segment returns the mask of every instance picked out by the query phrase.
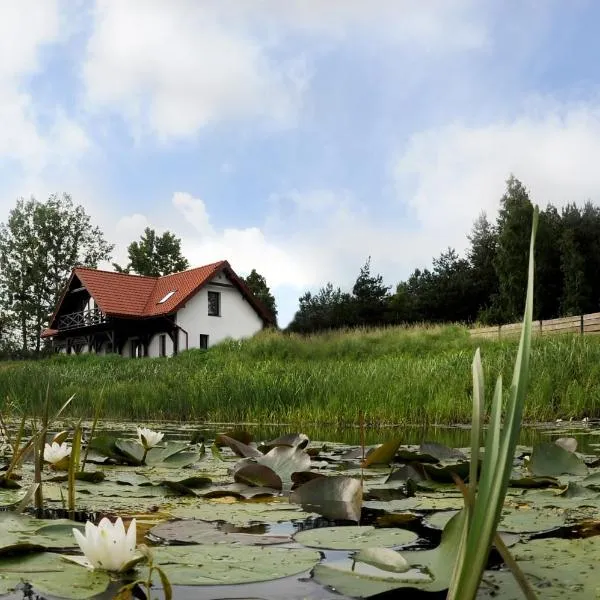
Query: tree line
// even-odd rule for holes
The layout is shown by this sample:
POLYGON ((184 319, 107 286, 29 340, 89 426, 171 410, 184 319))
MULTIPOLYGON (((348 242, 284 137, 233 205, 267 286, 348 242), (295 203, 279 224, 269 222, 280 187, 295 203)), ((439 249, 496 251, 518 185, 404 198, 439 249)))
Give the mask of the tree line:
MULTIPOLYGON (((5 222, 0 224, 0 357, 23 357, 41 355, 45 349, 40 333, 47 325, 70 273, 75 266, 98 267, 99 263, 110 261, 114 245, 108 242, 100 228, 92 224, 91 219, 82 206, 76 205, 69 194, 53 194, 45 201, 19 199, 5 222)), ((128 263, 124 266, 112 262, 113 268, 119 272, 150 276, 162 276, 188 269, 190 265, 181 250, 181 240, 168 230, 160 235, 150 228, 146 228, 139 240, 131 242, 128 247, 128 263)), ((263 276, 253 269, 244 281, 257 298, 263 302, 276 318, 277 312, 275 300, 263 276)))
MULTIPOLYGON (((469 247, 462 257, 451 247, 432 260, 432 268, 414 270, 407 280, 397 284, 394 291, 383 283, 383 275, 371 273, 369 259, 362 268, 351 291, 344 291, 330 282, 315 293, 307 292, 299 300, 299 308, 289 326, 290 331, 307 333, 334 328, 426 322, 449 322, 501 324, 520 320, 524 309, 529 243, 533 206, 525 186, 517 178, 509 177, 495 221, 490 220, 484 212, 476 218, 468 238, 469 247)), ((588 201, 581 207, 571 202, 560 210, 550 204, 541 212, 536 244, 535 293, 534 319, 545 319, 600 311, 600 208, 588 201)))
MULTIPOLYGON (((414 270, 406 280, 398 283, 393 291, 380 274, 372 274, 370 257, 362 267, 351 290, 346 291, 330 282, 314 293, 308 291, 300 297, 298 310, 287 330, 306 333, 339 328, 425 322, 452 322, 498 324, 517 321, 522 316, 527 275, 528 244, 533 208, 527 189, 518 179, 510 177, 495 220, 482 213, 476 219, 468 236, 469 246, 463 257, 450 247, 432 260, 431 268, 414 270)), ((86 213, 68 194, 54 194, 45 201, 19 199, 0 229, 0 355, 38 353, 44 349, 40 334, 47 324, 72 268, 78 265, 93 267, 110 260, 114 247, 86 213)), ((535 302, 534 319, 544 319, 600 311, 600 208, 588 201, 582 206, 571 203, 559 210, 550 204, 541 212, 536 245, 535 302)), ((181 250, 181 240, 168 230, 161 235, 147 227, 139 239, 129 243, 127 265, 112 264, 116 271, 141 275, 161 276, 187 269, 190 265, 181 250)), ((264 277, 254 269, 244 280, 251 290, 276 317, 276 301, 264 277)))

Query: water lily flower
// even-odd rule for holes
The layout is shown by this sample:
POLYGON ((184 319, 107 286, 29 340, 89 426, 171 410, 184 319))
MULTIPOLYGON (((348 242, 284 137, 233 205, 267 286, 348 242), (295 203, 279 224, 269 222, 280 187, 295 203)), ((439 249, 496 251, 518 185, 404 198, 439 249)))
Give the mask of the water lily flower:
POLYGON ((143 428, 137 427, 137 432, 139 440, 146 450, 152 448, 158 444, 164 437, 164 433, 154 431, 148 428, 143 428))
POLYGON ((64 459, 65 459, 69 456, 71 452, 71 448, 64 442, 60 444, 54 442, 51 444, 45 443, 43 456, 45 461, 49 463, 54 466, 58 465, 60 463, 64 463, 64 459))
POLYGON ((113 523, 105 516, 97 526, 87 520, 85 527, 85 535, 73 527, 73 533, 78 544, 87 559, 94 569, 98 569, 115 572, 119 572, 129 568, 136 557, 136 520, 132 519, 127 532, 120 517, 113 523))

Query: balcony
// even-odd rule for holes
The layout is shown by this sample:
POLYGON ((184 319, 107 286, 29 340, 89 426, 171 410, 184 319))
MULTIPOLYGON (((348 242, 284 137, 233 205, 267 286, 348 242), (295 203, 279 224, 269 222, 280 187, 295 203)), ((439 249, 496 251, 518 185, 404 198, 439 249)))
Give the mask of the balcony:
POLYGON ((99 308, 94 308, 90 309, 63 315, 58 318, 57 327, 59 331, 87 327, 104 323, 108 320, 99 308))

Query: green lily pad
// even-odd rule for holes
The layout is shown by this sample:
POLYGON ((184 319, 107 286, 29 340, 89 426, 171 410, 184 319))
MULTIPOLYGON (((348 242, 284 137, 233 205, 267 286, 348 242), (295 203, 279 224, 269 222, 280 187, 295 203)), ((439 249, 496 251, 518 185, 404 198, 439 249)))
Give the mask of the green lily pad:
POLYGON ((273 580, 309 571, 320 559, 320 552, 307 549, 296 549, 250 546, 237 547, 220 544, 211 546, 188 546, 158 547, 153 550, 156 559, 173 585, 231 585, 273 580))
POLYGON ((234 476, 234 480, 239 483, 243 483, 252 486, 258 486, 270 488, 277 490, 281 490, 283 486, 282 481, 275 471, 266 465, 255 463, 248 463, 235 471, 234 476))
POLYGON ((510 508, 503 509, 498 529, 505 532, 516 533, 531 533, 549 530, 565 525, 565 515, 563 510, 548 508, 541 509, 528 507, 523 507, 518 509, 510 508))
POLYGON ((196 496, 196 492, 194 490, 208 487, 212 482, 210 478, 194 476, 177 481, 169 480, 162 480, 159 484, 173 491, 185 495, 196 496))
POLYGON ((448 460, 461 461, 466 461, 467 457, 463 452, 449 447, 443 444, 435 442, 425 442, 420 445, 419 450, 422 454, 431 456, 440 461, 448 460))
POLYGON ((511 479, 509 485, 513 487, 529 489, 534 488, 560 487, 560 482, 556 477, 542 476, 526 476, 524 477, 518 477, 511 479))
POLYGON ((297 447, 277 446, 255 461, 259 464, 265 466, 272 470, 280 479, 284 487, 291 487, 292 481, 292 474, 296 472, 309 471, 311 467, 311 460, 309 455, 301 448, 297 447))
MULTIPOLYGON (((539 598, 551 600, 589 600, 600 597, 600 583, 597 576, 598 564, 600 560, 600 546, 596 537, 581 539, 571 539, 553 538, 534 540, 515 546, 512 551, 513 555, 539 598)), ((503 572, 485 572, 485 582, 496 586, 499 593, 493 597, 502 600, 510 598, 521 598, 523 594, 517 595, 518 589, 512 581, 512 574, 503 572)))
POLYGON ((115 442, 115 446, 120 453, 124 456, 129 464, 137 465, 141 465, 144 455, 144 448, 137 440, 116 439, 115 442))
POLYGON ((448 462, 444 461, 436 464, 423 463, 422 466, 428 477, 437 482, 448 483, 453 483, 454 481, 452 474, 457 474, 463 481, 469 476, 470 462, 448 462))
POLYGON ((374 547, 389 547, 405 546, 413 543, 419 538, 414 532, 399 528, 377 528, 370 526, 342 526, 340 527, 318 528, 304 530, 293 535, 295 541, 309 547, 336 550, 357 550, 374 547))
POLYGON ((578 475, 587 475, 588 469, 583 460, 575 454, 554 443, 543 442, 534 446, 528 467, 534 476, 557 476, 565 474, 578 475))
POLYGON ((348 561, 339 565, 318 564, 313 571, 313 578, 323 585, 334 587, 337 592, 353 597, 363 598, 392 590, 406 588, 416 588, 437 593, 448 588, 456 558, 456 549, 459 543, 463 524, 463 512, 450 520, 446 526, 439 546, 431 550, 417 551, 402 551, 402 557, 414 568, 404 573, 388 573, 381 571, 377 574, 352 570, 353 564, 348 561))
POLYGON ((15 554, 20 554, 32 551, 59 550, 78 547, 72 532, 73 528, 83 529, 84 525, 67 519, 47 520, 36 519, 25 515, 21 515, 9 512, 0 512, 0 555, 15 554))
POLYGON ((367 467, 378 464, 389 464, 393 462, 397 451, 400 445, 401 441, 399 438, 394 438, 371 450, 366 456, 361 466, 363 467, 367 467))
POLYGON ((21 556, 7 557, 0 558, 0 593, 4 594, 14 590, 22 580, 31 583, 36 591, 43 595, 50 595, 68 600, 86 600, 106 591, 111 579, 107 573, 100 571, 93 571, 65 561, 59 555, 51 553, 39 553, 21 556))
POLYGON ((427 480, 428 477, 422 464, 416 462, 414 463, 400 466, 391 473, 386 480, 386 484, 395 481, 406 481, 410 479, 416 482, 427 480))
POLYGON ((313 513, 304 511, 298 507, 280 501, 268 502, 237 502, 230 504, 193 499, 189 502, 169 509, 169 514, 178 518, 194 518, 207 521, 224 521, 240 527, 254 523, 274 523, 297 520, 303 520, 315 515, 313 513))
POLYGON ((244 458, 257 458, 263 455, 256 447, 248 445, 242 442, 223 434, 219 434, 215 439, 215 445, 226 445, 238 456, 244 458))
POLYGON ((311 480, 291 492, 289 502, 299 504, 306 510, 312 511, 331 519, 358 521, 360 520, 362 501, 362 487, 360 481, 353 478, 341 476, 330 476, 311 480))
POLYGON ((279 446, 298 447, 303 449, 307 447, 309 443, 309 439, 304 433, 290 433, 278 437, 268 442, 261 444, 260 448, 264 451, 268 451, 273 448, 279 446))
POLYGON ((192 519, 187 519, 160 523, 149 530, 149 534, 163 542, 183 544, 201 544, 205 545, 220 544, 247 545, 271 545, 289 542, 291 538, 287 536, 274 536, 223 530, 217 527, 214 523, 192 519))

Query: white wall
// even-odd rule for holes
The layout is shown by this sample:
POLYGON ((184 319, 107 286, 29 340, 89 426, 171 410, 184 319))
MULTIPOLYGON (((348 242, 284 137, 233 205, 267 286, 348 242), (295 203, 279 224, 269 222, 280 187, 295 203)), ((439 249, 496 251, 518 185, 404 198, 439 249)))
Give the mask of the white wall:
POLYGON ((149 357, 160 357, 160 335, 165 335, 166 341, 166 356, 171 356, 173 353, 173 343, 170 336, 165 333, 163 334, 156 334, 152 337, 149 345, 148 354, 149 357))
MULTIPOLYGON (((191 298, 183 308, 179 310, 176 321, 178 325, 188 332, 188 348, 198 348, 200 344, 200 334, 208 334, 210 347, 227 338, 239 339, 252 336, 263 328, 263 321, 237 288, 233 286, 225 275, 221 273, 191 298), (220 293, 220 316, 208 316, 208 291, 214 291, 220 293), (223 287, 219 285, 211 285, 212 282, 232 285, 232 287, 223 287)), ((179 351, 185 350, 185 334, 179 331, 179 351)))

